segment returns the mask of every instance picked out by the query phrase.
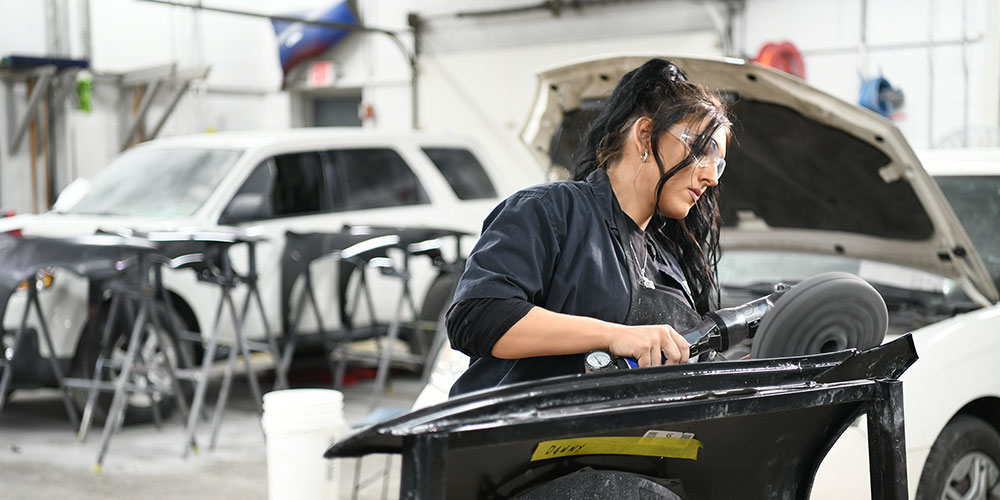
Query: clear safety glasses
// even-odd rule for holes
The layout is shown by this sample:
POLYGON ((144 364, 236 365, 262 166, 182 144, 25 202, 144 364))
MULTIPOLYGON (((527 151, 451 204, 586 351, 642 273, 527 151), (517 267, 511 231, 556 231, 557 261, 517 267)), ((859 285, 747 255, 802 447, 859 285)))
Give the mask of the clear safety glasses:
MULTIPOLYGON (((726 166, 726 161, 720 154, 718 143, 713 139, 709 137, 705 150, 693 156, 697 166, 703 168, 714 167, 717 179, 721 178, 726 166)), ((674 125, 668 129, 668 132, 684 144, 690 155, 693 151, 692 144, 696 141, 696 136, 691 135, 691 130, 681 125, 674 125)))

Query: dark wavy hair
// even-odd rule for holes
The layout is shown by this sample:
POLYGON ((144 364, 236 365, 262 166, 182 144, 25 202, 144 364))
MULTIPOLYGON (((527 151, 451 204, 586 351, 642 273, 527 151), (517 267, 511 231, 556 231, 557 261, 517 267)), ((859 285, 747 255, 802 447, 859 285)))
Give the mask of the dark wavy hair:
MULTIPOLYGON (((657 185, 656 203, 658 207, 663 185, 667 180, 692 162, 707 146, 713 134, 720 128, 731 129, 731 120, 727 109, 717 95, 690 81, 675 64, 665 59, 653 59, 628 73, 620 80, 599 114, 591 124, 578 152, 573 174, 576 180, 582 180, 598 168, 607 169, 622 153, 631 126, 641 117, 649 117, 652 121, 650 150, 661 175, 657 185), (670 126, 685 120, 706 124, 703 130, 698 131, 688 156, 669 168, 665 167, 659 154, 659 140, 670 126)), ((683 220, 671 219, 655 213, 647 230, 652 229, 652 235, 672 251, 680 264, 691 289, 697 311, 702 314, 719 307, 717 272, 721 218, 718 206, 718 185, 707 189, 683 220)))

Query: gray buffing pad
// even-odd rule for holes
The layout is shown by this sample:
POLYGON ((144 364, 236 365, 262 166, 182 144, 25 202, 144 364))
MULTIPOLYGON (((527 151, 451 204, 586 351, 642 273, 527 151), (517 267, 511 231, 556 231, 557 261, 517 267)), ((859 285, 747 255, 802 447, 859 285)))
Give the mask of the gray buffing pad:
POLYGON ((866 281, 852 274, 841 272, 832 272, 816 275, 797 284, 776 302, 774 306, 764 317, 753 341, 751 357, 756 359, 782 357, 838 351, 850 348, 867 349, 882 344, 888 325, 888 315, 885 303, 880 294, 866 281))

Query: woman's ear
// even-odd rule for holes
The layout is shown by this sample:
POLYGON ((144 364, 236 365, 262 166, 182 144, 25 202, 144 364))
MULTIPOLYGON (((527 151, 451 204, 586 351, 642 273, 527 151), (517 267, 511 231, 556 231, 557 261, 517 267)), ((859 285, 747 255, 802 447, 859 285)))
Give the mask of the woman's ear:
POLYGON ((642 157, 644 153, 651 154, 651 138, 652 120, 648 117, 641 117, 636 120, 632 127, 630 135, 630 146, 634 148, 635 152, 638 156, 642 157))

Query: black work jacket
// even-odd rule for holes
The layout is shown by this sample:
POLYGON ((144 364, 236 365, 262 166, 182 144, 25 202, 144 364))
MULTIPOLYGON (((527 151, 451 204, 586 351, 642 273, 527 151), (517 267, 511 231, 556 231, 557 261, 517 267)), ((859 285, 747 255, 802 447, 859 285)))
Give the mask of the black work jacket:
MULTIPOLYGON (((629 276, 623 244, 624 229, 619 232, 613 212, 620 209, 606 172, 598 168, 584 181, 559 181, 531 187, 518 192, 501 203, 485 220, 481 237, 469 257, 466 269, 457 288, 454 303, 481 298, 522 299, 551 311, 595 318, 620 324, 625 321, 631 302, 629 276)), ((517 382, 584 372, 584 354, 506 360, 486 357, 473 358, 469 368, 453 386, 451 395, 517 382)), ((691 304, 691 297, 679 266, 667 250, 658 244, 658 252, 667 258, 654 263, 658 284, 665 284, 691 304)), ((462 350, 452 337, 453 348, 462 350)))

